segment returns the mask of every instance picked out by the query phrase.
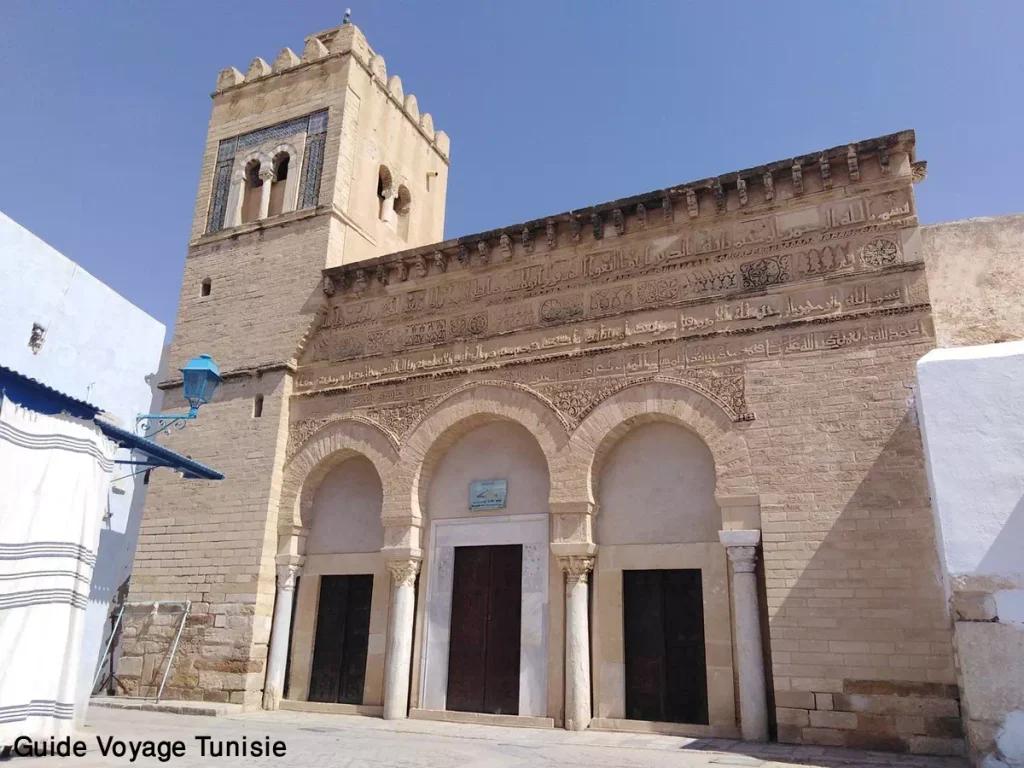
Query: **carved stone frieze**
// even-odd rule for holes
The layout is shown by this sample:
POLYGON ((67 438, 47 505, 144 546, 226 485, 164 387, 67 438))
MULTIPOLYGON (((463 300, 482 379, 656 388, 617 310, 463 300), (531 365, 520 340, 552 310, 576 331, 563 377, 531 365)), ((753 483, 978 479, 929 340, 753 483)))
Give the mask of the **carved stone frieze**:
POLYGON ((746 206, 748 202, 747 182, 741 177, 737 177, 737 190, 739 202, 741 206, 746 206))
POLYGON ((662 209, 665 221, 669 222, 673 221, 674 215, 673 205, 670 196, 666 194, 662 199, 662 209))
POLYGON ((819 159, 819 163, 820 173, 823 184, 824 190, 831 190, 833 185, 832 183, 830 162, 828 157, 826 154, 822 154, 819 159))
POLYGON ((579 243, 581 235, 581 226, 578 217, 573 216, 570 221, 570 232, 571 238, 574 243, 579 243))
POLYGON ((803 174, 801 165, 797 163, 793 165, 791 170, 792 176, 792 187, 794 195, 802 195, 804 190, 803 185, 803 174))
POLYGON ((503 233, 500 238, 499 243, 500 247, 506 258, 511 258, 513 254, 513 246, 511 237, 507 233, 503 233))
POLYGON ((557 247, 557 234, 556 225, 552 222, 548 222, 546 225, 546 234, 548 251, 553 250, 557 247))
POLYGON ((766 171, 763 177, 764 194, 766 202, 771 202, 774 197, 774 179, 771 171, 766 171))
POLYGON ((442 273, 446 272, 447 270, 448 263, 446 255, 440 251, 435 251, 433 258, 434 264, 438 271, 442 273))
POLYGON ((594 238, 597 240, 603 239, 603 227, 604 229, 603 221, 600 215, 595 213, 591 215, 590 220, 594 238))
POLYGON ((852 145, 849 145, 847 152, 847 162, 849 181, 855 183, 860 181, 859 161, 856 148, 852 145))
POLYGON ((638 228, 642 230, 646 229, 647 225, 647 208, 642 202, 636 206, 636 217, 638 228))

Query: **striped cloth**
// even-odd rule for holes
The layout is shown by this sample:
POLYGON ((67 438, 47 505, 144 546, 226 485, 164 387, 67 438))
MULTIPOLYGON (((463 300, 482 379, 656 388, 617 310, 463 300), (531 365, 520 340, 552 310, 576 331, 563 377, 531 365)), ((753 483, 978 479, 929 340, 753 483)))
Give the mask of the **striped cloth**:
POLYGON ((34 413, 4 398, 0 403, 0 745, 10 745, 20 735, 36 738, 71 735, 75 693, 88 598, 101 522, 106 510, 115 446, 92 424, 80 420, 34 413))

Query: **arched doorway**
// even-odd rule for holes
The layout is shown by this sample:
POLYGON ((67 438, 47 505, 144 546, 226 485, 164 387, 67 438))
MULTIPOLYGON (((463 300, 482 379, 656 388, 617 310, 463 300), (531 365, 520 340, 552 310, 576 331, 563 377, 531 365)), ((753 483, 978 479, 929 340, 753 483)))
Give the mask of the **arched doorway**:
POLYGON ((390 586, 390 578, 379 553, 385 539, 381 516, 383 494, 381 479, 371 461, 360 455, 351 455, 329 470, 314 492, 303 522, 306 529, 305 560, 298 588, 289 693, 286 698, 331 704, 380 706, 383 700, 384 654, 390 586))
POLYGON ((440 438, 430 462, 425 499, 429 547, 425 563, 426 597, 420 642, 420 708, 490 714, 547 716, 547 641, 549 580, 548 515, 549 479, 547 461, 534 435, 515 422, 500 420, 471 427, 453 439, 440 438))
POLYGON ((594 636, 596 717, 606 720, 638 720, 698 728, 718 724, 735 725, 727 561, 718 536, 722 518, 715 497, 716 475, 713 455, 700 436, 669 420, 634 424, 604 452, 600 466, 595 469, 594 486, 599 509, 594 528, 598 548, 594 579, 594 636))

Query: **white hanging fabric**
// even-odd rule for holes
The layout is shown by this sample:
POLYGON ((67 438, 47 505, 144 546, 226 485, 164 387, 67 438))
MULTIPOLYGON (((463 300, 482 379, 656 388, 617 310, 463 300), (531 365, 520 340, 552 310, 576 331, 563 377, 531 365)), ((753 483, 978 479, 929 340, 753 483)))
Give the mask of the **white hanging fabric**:
POLYGON ((72 735, 75 693, 87 605, 101 522, 106 511, 115 447, 92 423, 67 417, 42 414, 23 408, 4 397, 0 403, 0 746, 11 745, 18 736, 38 738, 72 735))

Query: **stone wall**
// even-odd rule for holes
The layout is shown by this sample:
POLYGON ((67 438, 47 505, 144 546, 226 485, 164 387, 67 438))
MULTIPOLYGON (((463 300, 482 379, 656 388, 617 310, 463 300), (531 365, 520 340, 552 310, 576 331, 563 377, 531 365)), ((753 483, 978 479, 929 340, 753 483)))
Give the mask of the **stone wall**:
POLYGON ((1020 300, 1021 284, 1024 277, 1024 214, 992 218, 982 218, 950 222, 922 227, 921 234, 938 345, 942 347, 985 344, 1024 338, 1024 304, 1020 300))

